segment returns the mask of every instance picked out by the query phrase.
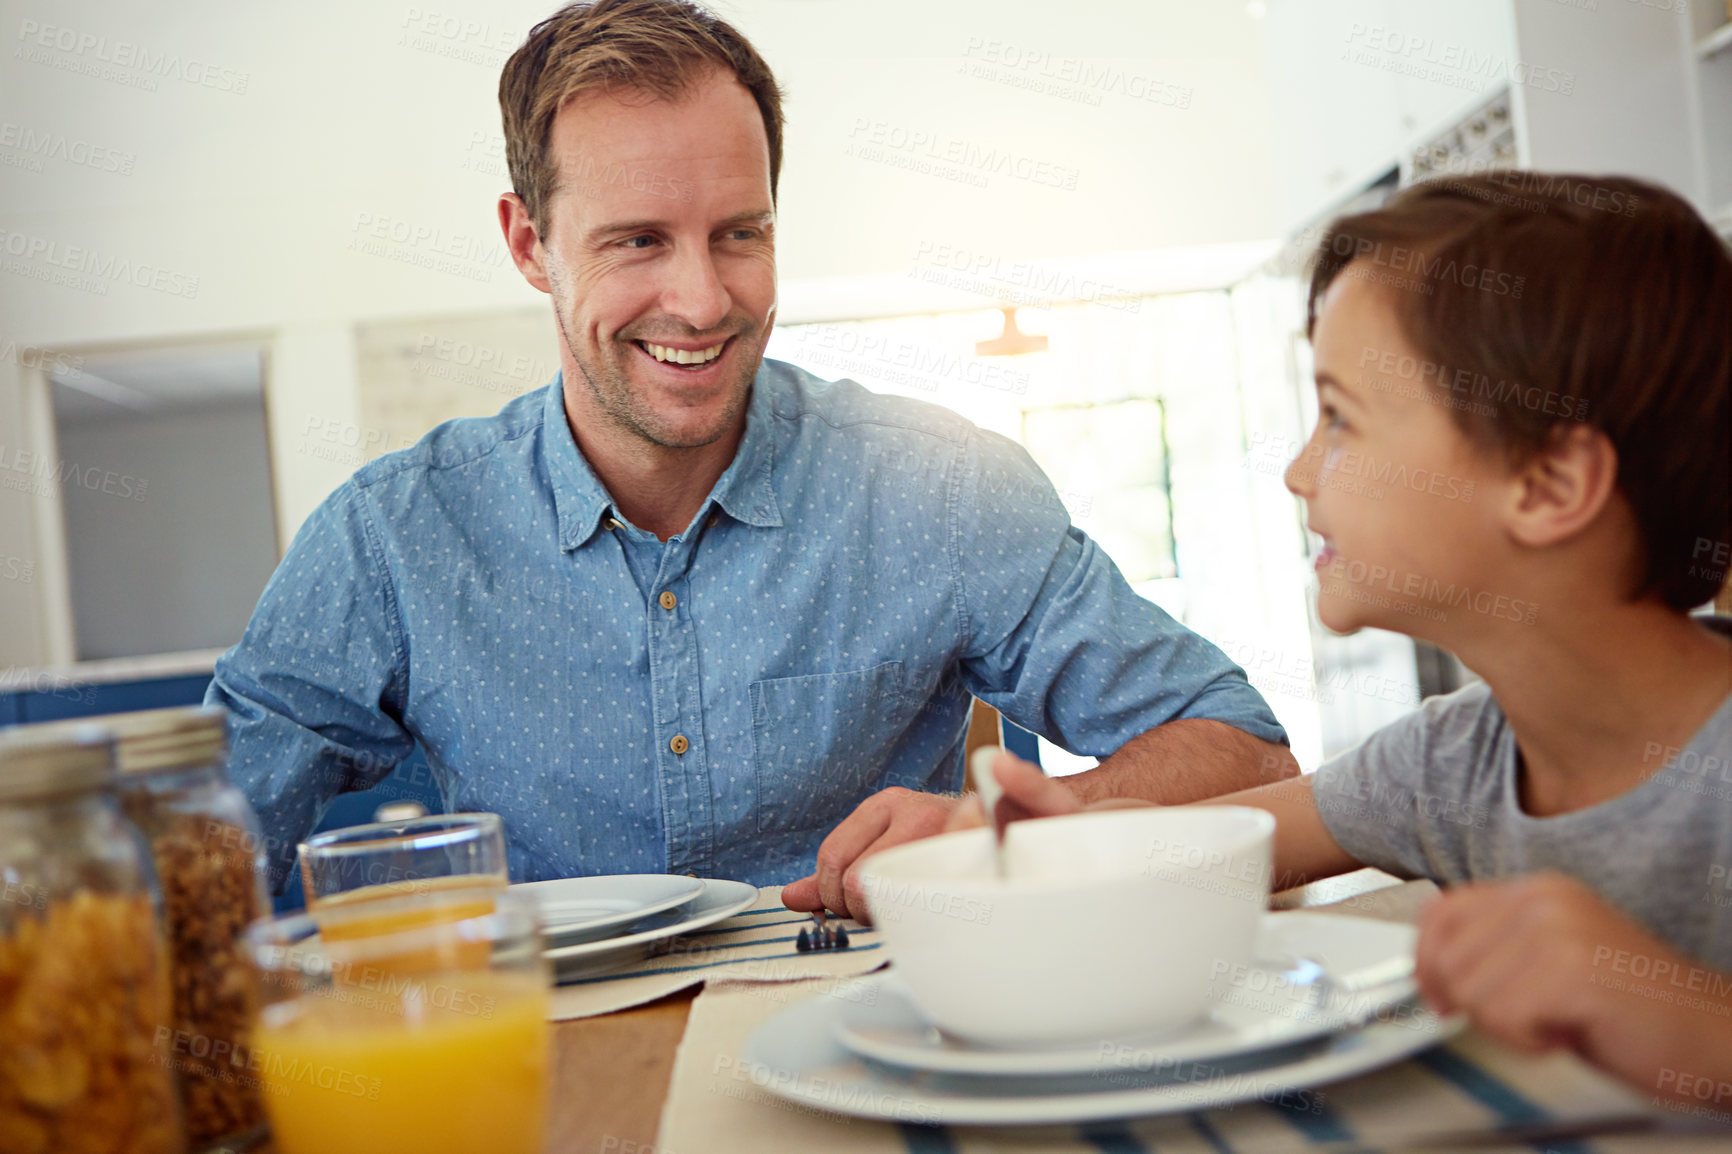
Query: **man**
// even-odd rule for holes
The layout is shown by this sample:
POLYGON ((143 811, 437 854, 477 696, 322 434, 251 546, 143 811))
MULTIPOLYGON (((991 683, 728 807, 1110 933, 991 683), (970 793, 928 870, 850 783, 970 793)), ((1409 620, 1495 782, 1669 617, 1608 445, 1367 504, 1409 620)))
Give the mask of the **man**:
POLYGON ((1282 731, 1236 665, 1132 593, 1110 561, 1069 522, 1051 486, 1021 449, 940 409, 828 383, 761 357, 775 318, 775 191, 781 156, 781 99, 767 66, 732 27, 678 0, 605 0, 566 8, 539 26, 506 66, 500 89, 513 191, 500 198, 499 217, 513 259, 529 283, 550 296, 560 341, 561 377, 487 420, 453 422, 356 472, 305 524, 210 691, 236 714, 233 769, 281 846, 303 836, 333 793, 370 786, 420 744, 450 808, 503 814, 514 879, 666 870, 776 884, 821 869, 789 892, 789 902, 864 913, 847 871, 865 851, 939 830, 954 803, 932 792, 957 789, 971 694, 1074 749, 1114 756, 1076 785, 1178 802, 1292 773, 1282 731))

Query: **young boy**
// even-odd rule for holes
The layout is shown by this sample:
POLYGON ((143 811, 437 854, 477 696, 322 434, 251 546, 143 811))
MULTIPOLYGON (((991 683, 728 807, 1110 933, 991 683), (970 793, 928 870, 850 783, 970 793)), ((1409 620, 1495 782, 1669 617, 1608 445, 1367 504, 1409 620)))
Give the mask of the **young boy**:
MULTIPOLYGON (((1369 865, 1448 887, 1423 918, 1417 960, 1422 991, 1441 1011, 1464 1010, 1481 1030, 1529 1051, 1562 1044, 1652 1093, 1698 1101, 1709 1084, 1732 1110, 1732 972, 1732 927, 1732 644, 1728 620, 1688 616, 1725 583, 1732 523, 1732 259, 1708 226, 1676 195, 1630 179, 1505 174, 1417 185, 1378 210, 1336 221, 1318 248, 1307 314, 1320 414, 1310 441, 1286 474, 1318 538, 1319 618, 1338 633, 1379 626, 1433 642, 1456 654, 1485 681, 1436 699, 1310 775, 1215 800, 1265 808, 1278 818, 1275 874, 1285 886, 1369 865)), ((1003 754, 994 768, 1012 799, 1036 815, 1075 811, 1088 794, 1003 754)))

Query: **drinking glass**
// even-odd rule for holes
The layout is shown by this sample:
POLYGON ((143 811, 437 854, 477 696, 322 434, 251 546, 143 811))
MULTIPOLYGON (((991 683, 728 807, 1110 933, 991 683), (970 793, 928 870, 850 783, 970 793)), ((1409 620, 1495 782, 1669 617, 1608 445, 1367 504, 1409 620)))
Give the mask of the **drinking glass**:
POLYGON ((278 1154, 538 1154, 543 1145, 550 1064, 549 979, 534 900, 492 886, 377 899, 361 907, 339 907, 255 922, 244 938, 257 981, 260 1007, 247 1053, 230 1062, 259 1084, 278 1154), (450 909, 468 904, 490 912, 451 920, 450 909))
POLYGON ((313 835, 299 846, 299 857, 308 911, 381 899, 472 889, 479 886, 503 887, 509 882, 502 822, 496 813, 467 813, 430 816, 349 827, 313 835))

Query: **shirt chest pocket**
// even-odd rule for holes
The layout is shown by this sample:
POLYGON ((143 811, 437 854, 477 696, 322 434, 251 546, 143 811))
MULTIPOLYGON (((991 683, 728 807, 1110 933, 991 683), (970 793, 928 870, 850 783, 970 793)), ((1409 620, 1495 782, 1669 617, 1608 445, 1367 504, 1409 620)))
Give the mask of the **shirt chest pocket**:
POLYGON ((869 794, 894 783, 887 763, 916 704, 904 695, 904 664, 896 660, 858 671, 762 680, 750 684, 756 788, 756 824, 760 834, 832 828, 869 794))

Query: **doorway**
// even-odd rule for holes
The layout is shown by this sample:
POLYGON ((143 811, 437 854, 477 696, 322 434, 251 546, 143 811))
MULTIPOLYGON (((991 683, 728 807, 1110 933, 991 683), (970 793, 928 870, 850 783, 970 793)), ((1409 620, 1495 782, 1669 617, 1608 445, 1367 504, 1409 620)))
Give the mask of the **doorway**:
POLYGON ((237 642, 278 560, 264 398, 265 354, 256 343, 86 354, 72 367, 49 373, 75 655, 81 661, 224 648, 237 642))

